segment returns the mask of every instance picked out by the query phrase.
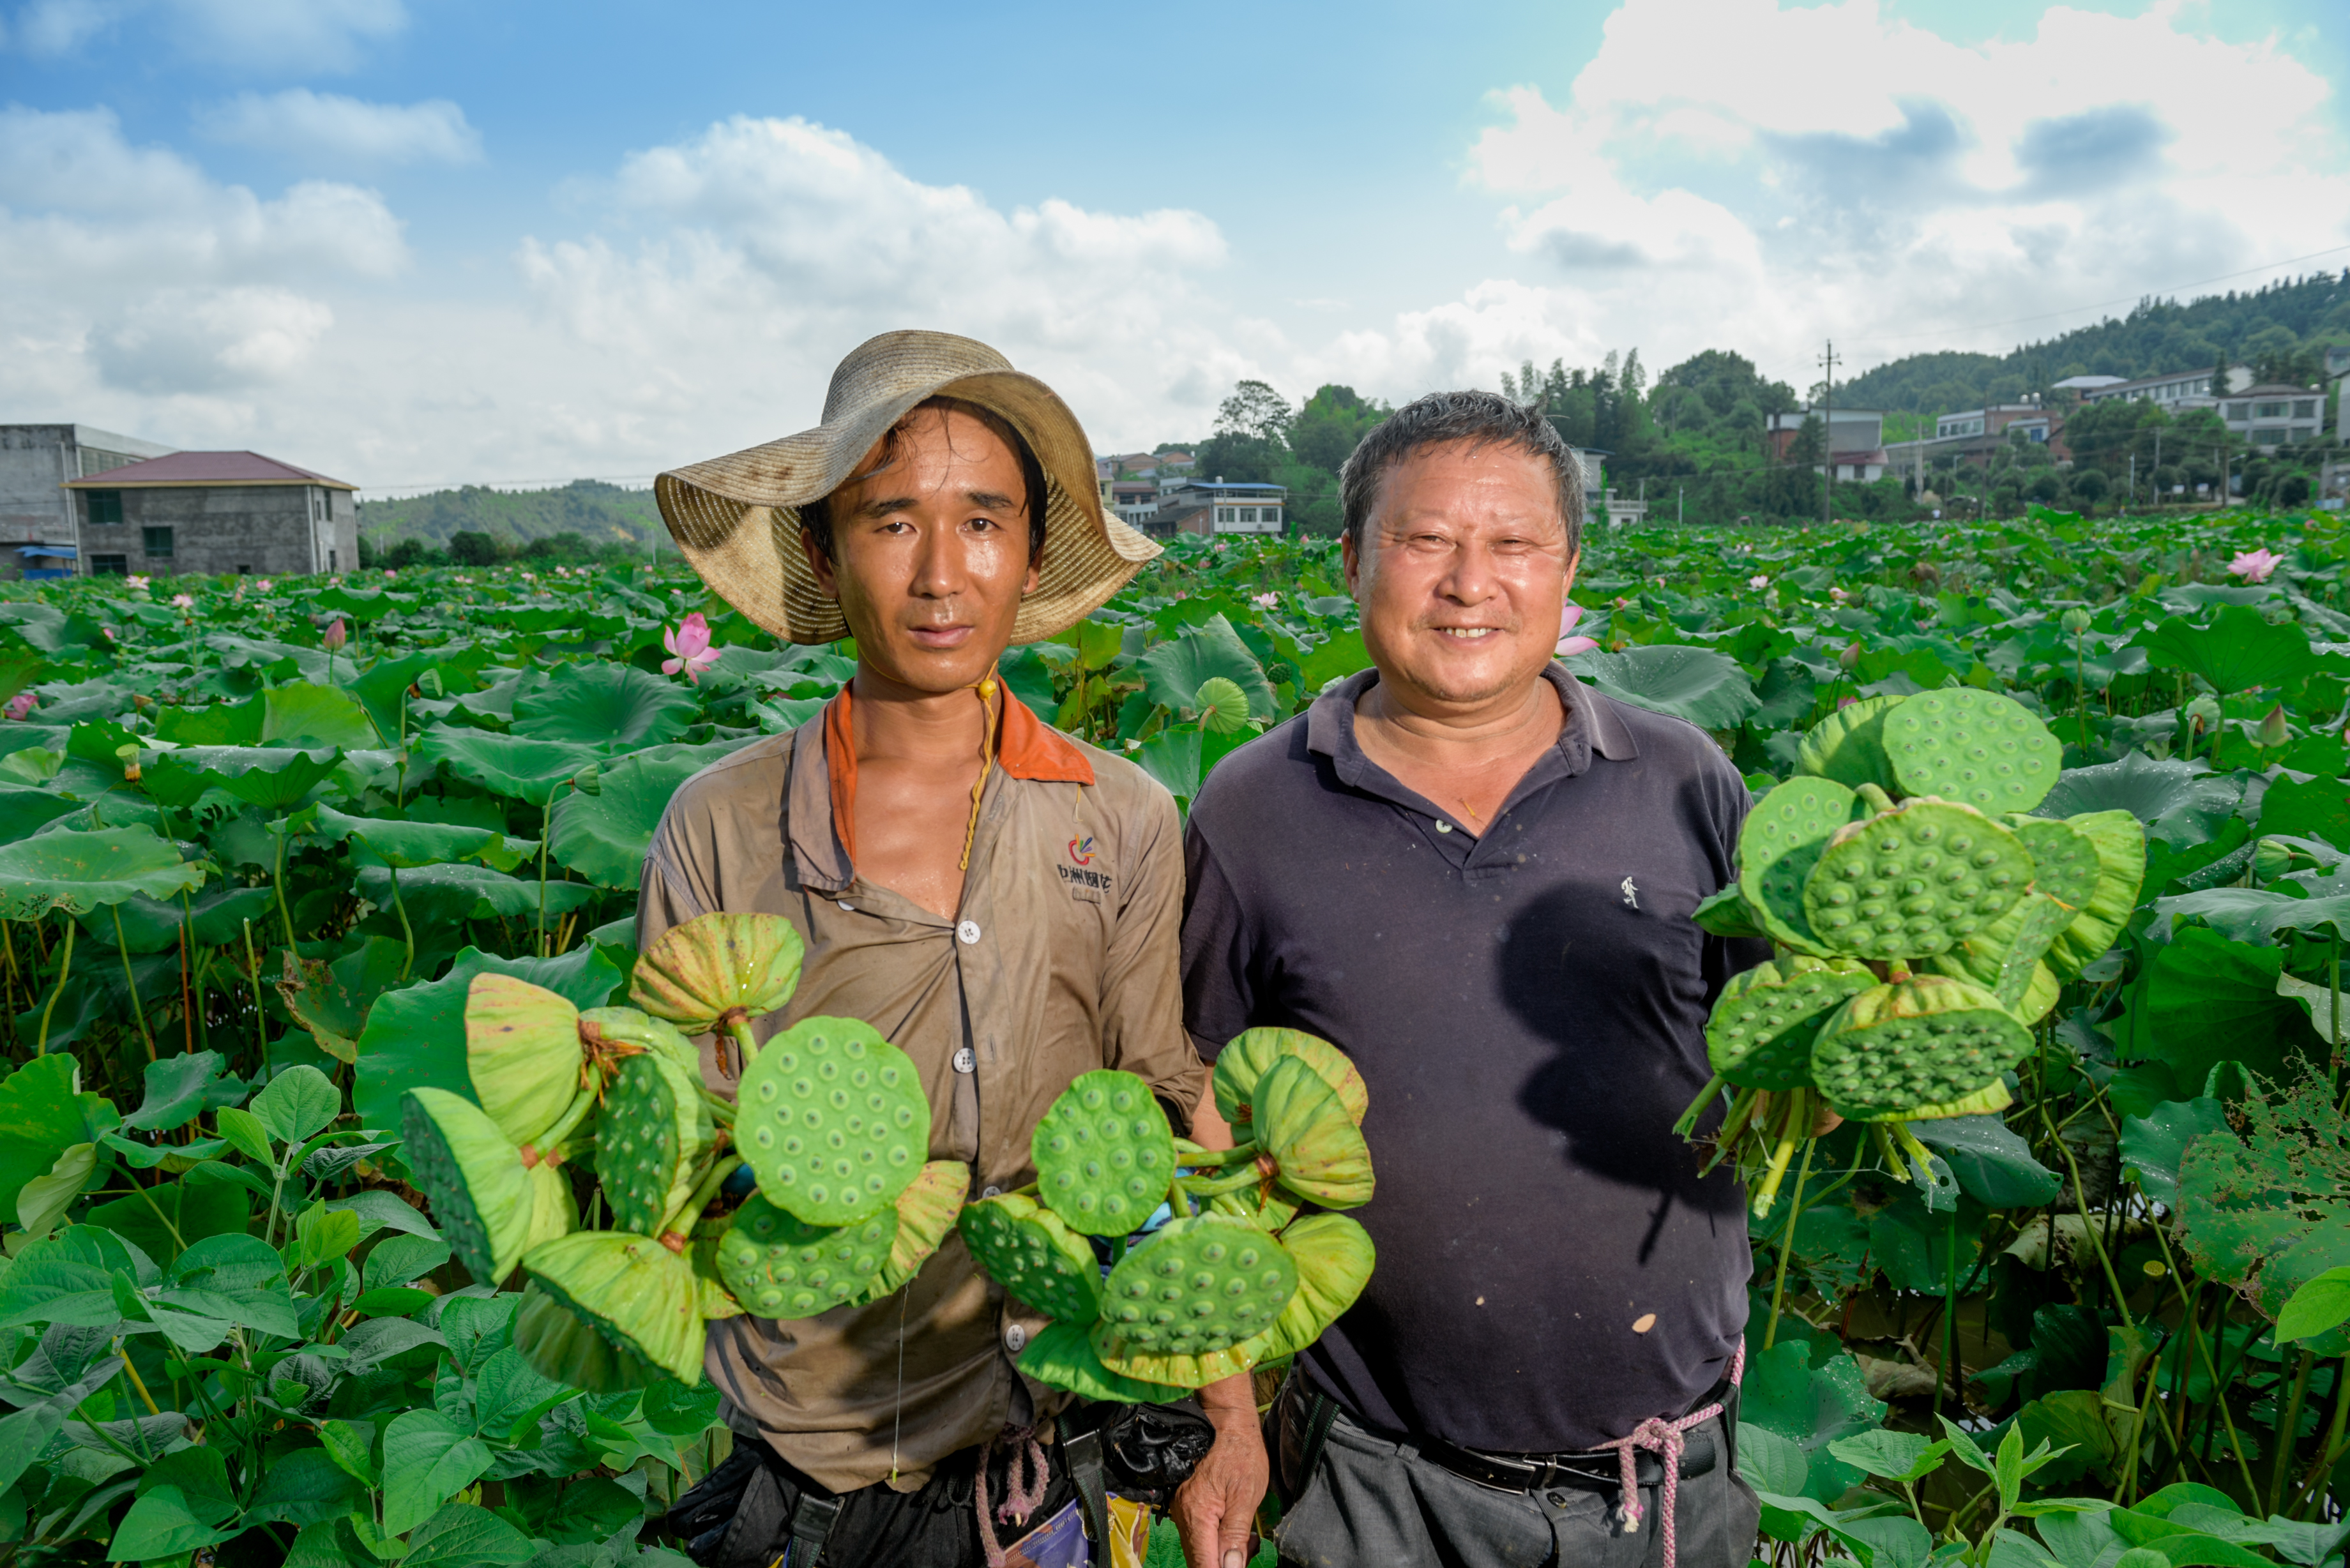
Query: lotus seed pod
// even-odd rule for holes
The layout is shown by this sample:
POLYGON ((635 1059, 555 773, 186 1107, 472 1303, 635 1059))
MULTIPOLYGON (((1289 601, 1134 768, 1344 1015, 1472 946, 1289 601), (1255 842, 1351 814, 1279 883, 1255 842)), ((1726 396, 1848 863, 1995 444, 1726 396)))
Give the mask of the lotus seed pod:
POLYGON ((1733 883, 1700 902, 1690 916, 1693 921, 1711 934, 1728 938, 1769 939, 1770 934, 1748 904, 1741 888, 1733 883))
POLYGON ((1813 1078, 1833 1107, 1851 1120, 1873 1119, 1960 1098, 1991 1084, 2032 1049, 2032 1034, 1986 991, 1967 981, 1921 973, 1906 981, 1874 988, 1848 1001, 1824 1026, 1814 1051, 1813 1078))
POLYGON ((505 975, 485 971, 469 981, 464 1018, 468 1073, 477 1101, 509 1140, 518 1146, 536 1142, 555 1126, 579 1090, 582 1055, 577 1028, 580 1012, 567 999, 553 992, 505 975))
POLYGON ((648 1387, 662 1375, 634 1352, 618 1348, 593 1326, 533 1282, 526 1285, 513 1320, 512 1342, 533 1369, 552 1382, 597 1394, 610 1394, 648 1387))
POLYGON ((812 1016, 772 1039, 746 1068, 737 1089, 736 1147, 756 1174, 759 1189, 769 1201, 813 1225, 842 1225, 895 1199, 922 1170, 929 1148, 931 1110, 914 1064, 869 1025, 856 1020, 812 1016))
POLYGON ((578 1229, 578 1214, 568 1179, 558 1167, 546 1162, 530 1166, 525 1174, 530 1215, 521 1250, 525 1252, 540 1243, 568 1234, 578 1229))
POLYGON ((1729 980, 1712 1009, 1706 1026, 1709 1060, 1714 1071, 1734 1086, 1782 1091, 1809 1085, 1811 1052, 1821 1024, 1846 999, 1878 983, 1875 975, 1863 965, 1845 958, 1827 961, 1792 955, 1743 971, 1729 980))
POLYGON ((1375 1180, 1367 1145, 1334 1091, 1301 1058, 1288 1057, 1275 1063, 1256 1084, 1256 1137, 1281 1185, 1315 1202, 1335 1209, 1358 1207, 1373 1197, 1375 1180))
POLYGON ((1894 774, 1884 750, 1884 723, 1887 713, 1907 699, 1897 694, 1863 699, 1838 709, 1807 731, 1799 743, 1795 774, 1829 779, 1856 790, 1865 783, 1890 790, 1895 786, 1894 774))
POLYGON ((2065 819, 2068 826, 2087 838, 2095 850, 2099 869, 2097 883, 2085 906, 2052 945, 2044 961, 2060 980, 2071 980, 2111 948, 2134 912, 2147 862, 2143 826, 2127 811, 2113 810, 2084 814, 2065 819))
POLYGON ((877 1298, 893 1293, 911 1280, 954 1227, 971 1186, 970 1168, 962 1162, 940 1160, 927 1163, 914 1180, 898 1196, 894 1205, 898 1217, 896 1238, 888 1259, 870 1285, 868 1294, 877 1298))
POLYGON ((1122 1376, 1192 1390, 1251 1371, 1263 1360, 1274 1331, 1271 1329, 1221 1350, 1196 1354, 1156 1354, 1129 1348, 1106 1322, 1094 1324, 1088 1336, 1104 1366, 1122 1376))
POLYGON ((781 1009, 795 989, 805 952, 801 937, 786 919, 774 915, 711 913, 668 929, 639 956, 629 995, 638 1007, 695 1034, 710 1032, 735 1009, 754 1018, 781 1009))
POLYGON ((690 1386, 701 1382, 704 1339, 699 1282, 689 1261, 652 1238, 621 1232, 580 1231, 539 1245, 524 1257, 523 1268, 544 1293, 586 1322, 615 1349, 633 1355, 690 1386))
POLYGON ((1282 1312, 1262 1354, 1264 1360, 1276 1360, 1298 1354, 1315 1342, 1360 1295, 1372 1272, 1377 1253, 1369 1234, 1358 1223, 1341 1214, 1317 1214, 1294 1222, 1278 1238, 1298 1270, 1298 1287, 1282 1312))
POLYGON ((481 1108, 452 1092, 427 1087, 409 1091, 402 1098, 406 1158, 450 1248, 477 1282, 494 1287, 511 1273, 529 1235, 534 1215, 527 1175, 520 1152, 481 1108))
POLYGON ((897 1210, 884 1206, 851 1224, 833 1227, 811 1226, 755 1195, 743 1204, 718 1244, 715 1261, 719 1276, 747 1314, 764 1318, 795 1319, 812 1317, 865 1294, 871 1281, 887 1263, 899 1230, 897 1210))
POLYGON ((2022 812, 2036 806, 2054 783, 2062 767, 2062 746, 2037 717, 2010 696, 1968 688, 1953 688, 1912 695, 1885 719, 1884 743, 1903 793, 1961 802, 1987 813, 2022 812))
POLYGON ((1191 1392, 1191 1388, 1144 1382, 1114 1373, 1101 1362, 1090 1340, 1091 1321, 1055 1320, 1032 1339, 1018 1358, 1019 1368, 1028 1376, 1090 1400, 1128 1404, 1175 1402, 1191 1392))
POLYGON ((1808 920, 1821 939, 1847 954, 1876 961, 1926 956, 1946 951, 2011 909, 2032 887, 2032 858, 2020 838, 1969 805, 1918 796, 1888 812, 1840 830, 1806 880, 1804 896, 1808 920))
POLYGON ((957 1222, 966 1246, 988 1274, 1014 1296, 1055 1320, 1090 1323, 1098 1315, 1101 1275, 1092 1248, 1055 1213, 1023 1195, 1007 1194, 965 1205, 957 1222))
POLYGON ((2057 1001, 2058 984, 2041 961, 2059 932, 2074 918, 2072 909, 2035 889, 1998 919, 1986 925, 1948 951, 1925 960, 1924 966, 1934 972, 1975 984, 1992 993, 1997 1002, 2027 1026, 2035 1023, 2057 1001))
POLYGON ((661 1054, 700 1080, 700 1055, 691 1040, 672 1023, 628 1006, 588 1009, 578 1014, 582 1045, 597 1054, 608 1072, 628 1054, 639 1051, 661 1054))
POLYGON ((2064 610, 2060 618, 2060 628, 2067 636, 2075 636, 2090 628, 2093 619, 2091 614, 2085 608, 2076 606, 2064 610))
POLYGON ((665 1217, 692 1191, 695 1170, 711 1139, 709 1117, 695 1078, 663 1054, 650 1052, 622 1059, 609 1084, 598 1116, 595 1166, 617 1226, 641 1235, 656 1236, 665 1217))
POLYGON ((1798 952, 1829 957, 1834 950, 1812 928, 1804 901, 1804 882, 1837 831, 1866 813, 1856 794, 1840 783, 1815 777, 1796 777, 1775 787, 1752 806, 1742 828, 1739 841, 1740 888, 1750 909, 1773 940, 1798 952))
POLYGON ((2291 846, 2276 837, 2263 837, 2256 843, 2252 863, 2252 869, 2255 879, 2263 884, 2274 881, 2285 875, 2294 864, 2294 854, 2291 846))
POLYGON ((1253 1125, 1255 1085, 1263 1073, 1284 1055, 1304 1060, 1336 1094, 1350 1117, 1358 1127, 1367 1110, 1367 1088, 1350 1059, 1326 1040, 1295 1030, 1259 1026, 1233 1037, 1218 1054, 1212 1080, 1219 1113, 1227 1123, 1236 1127, 1253 1125))
POLYGON ((1211 1214, 1171 1220, 1128 1252, 1106 1281, 1096 1348, 1112 1369, 1153 1382, 1180 1383, 1182 1379, 1149 1375, 1122 1363, 1133 1356, 1197 1356, 1222 1350, 1271 1332, 1297 1286, 1297 1266, 1276 1240, 1244 1221, 1211 1214))
POLYGON ((1954 1100, 1912 1107, 1894 1115, 1867 1118, 1878 1121, 1897 1120, 1905 1122, 1999 1114, 2012 1105, 2012 1096, 2003 1075, 1983 1087, 1954 1100))
POLYGON ((2008 826, 2022 839, 2034 865, 2034 889, 2074 912, 2085 907, 2095 888, 2100 870, 2096 849, 2087 837, 2063 822, 2018 815, 2008 817, 2008 826))
POLYGON ((1039 1198, 1073 1230, 1089 1235, 1123 1236, 1138 1229, 1167 1197, 1175 1169, 1173 1135, 1146 1081, 1130 1073, 1103 1069, 1081 1075, 1050 1106, 1032 1134, 1032 1158, 1037 1172, 1039 1198))
POLYGON ((1194 703, 1203 731, 1212 733, 1225 734, 1238 732, 1246 723, 1249 714, 1247 697, 1240 686, 1226 677, 1211 676, 1199 686, 1194 703))

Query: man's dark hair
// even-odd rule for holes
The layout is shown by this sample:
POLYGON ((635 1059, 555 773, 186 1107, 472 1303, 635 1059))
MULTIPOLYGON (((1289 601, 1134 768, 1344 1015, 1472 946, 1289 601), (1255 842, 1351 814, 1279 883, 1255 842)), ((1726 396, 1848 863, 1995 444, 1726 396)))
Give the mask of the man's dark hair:
MULTIPOLYGON (((918 415, 927 409, 963 414, 983 424, 1012 451, 1022 472, 1030 535, 1030 556, 1032 564, 1040 556, 1046 538, 1046 492, 1042 466, 1027 441, 1009 421, 981 405, 953 397, 936 396, 924 400, 892 426, 882 439, 882 462, 858 477, 864 480, 889 469, 896 460, 902 431, 918 415)), ((836 561, 831 510, 829 494, 798 507, 800 527, 813 538, 827 561, 836 561)))
POLYGON ((1459 442, 1507 447, 1546 459, 1553 469, 1570 559, 1579 548, 1585 510, 1584 482, 1575 455, 1544 415, 1490 390, 1460 390, 1427 394, 1400 409, 1370 431, 1346 460, 1339 473, 1344 531, 1359 552, 1367 519, 1376 506, 1386 473, 1424 448, 1459 442))

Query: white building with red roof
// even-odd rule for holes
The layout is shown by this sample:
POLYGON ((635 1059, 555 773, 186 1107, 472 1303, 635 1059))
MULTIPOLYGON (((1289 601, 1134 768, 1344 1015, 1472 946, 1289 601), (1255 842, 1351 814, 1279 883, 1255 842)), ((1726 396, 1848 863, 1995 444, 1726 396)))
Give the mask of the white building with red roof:
POLYGON ((186 573, 289 576, 348 571, 358 566, 358 534, 354 484, 249 451, 181 452, 66 482, 62 487, 78 498, 81 569, 92 575, 175 575, 186 573))

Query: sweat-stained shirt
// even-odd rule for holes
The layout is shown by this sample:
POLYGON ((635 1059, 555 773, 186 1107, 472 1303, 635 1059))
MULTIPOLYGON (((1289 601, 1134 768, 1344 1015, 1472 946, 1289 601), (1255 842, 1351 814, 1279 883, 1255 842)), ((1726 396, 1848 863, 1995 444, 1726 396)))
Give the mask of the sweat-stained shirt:
MULTIPOLYGON (((751 744, 693 775, 674 795, 651 842, 642 873, 639 945, 703 912, 766 913, 788 919, 806 945, 802 978, 787 1006, 755 1025, 761 1040, 814 1014, 866 1020, 919 1067, 933 1114, 930 1158, 969 1164, 973 1199, 1031 1182, 1030 1135, 1050 1103, 1079 1075, 1106 1066, 1136 1073, 1188 1117, 1207 1080, 1181 1027, 1178 950, 1183 881, 1180 817, 1168 792, 1130 763, 1059 734, 1007 693, 997 756, 984 790, 959 909, 949 919, 858 877, 853 862, 854 763, 844 691, 825 711, 790 733, 751 744)), ((938 1460, 993 1436, 1016 1408, 1049 1413, 1066 1397, 1018 1375, 1012 1358, 1045 1321, 985 1277, 952 1231, 908 1287, 883 1300, 795 1321, 738 1317, 711 1324, 705 1369, 725 1396, 731 1426, 763 1438, 798 1469, 836 1491, 870 1485, 897 1471, 899 1488, 919 1486, 938 1460)), ((729 1096, 733 1084, 706 1036, 702 1042, 705 1078, 729 1096)))

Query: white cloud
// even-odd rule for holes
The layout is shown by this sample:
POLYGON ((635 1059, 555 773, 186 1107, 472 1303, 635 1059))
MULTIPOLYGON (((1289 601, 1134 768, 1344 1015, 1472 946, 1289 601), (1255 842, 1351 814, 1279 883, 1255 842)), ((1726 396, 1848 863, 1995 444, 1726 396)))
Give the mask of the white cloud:
POLYGON ((365 44, 391 36, 405 27, 407 17, 401 0, 31 0, 17 11, 14 31, 17 46, 36 57, 69 54, 95 37, 130 24, 158 28, 180 51, 197 58, 245 70, 348 71, 360 64, 365 44))
POLYGON ((341 95, 293 88, 268 95, 248 92, 197 113, 197 129, 211 140, 268 151, 308 162, 340 161, 392 164, 425 161, 458 164, 478 161, 482 156, 481 140, 457 104, 442 99, 406 105, 371 103, 341 95))
POLYGON ((101 375, 111 384, 148 394, 227 391, 284 382, 302 369, 335 317, 327 305, 282 287, 234 287, 205 291, 157 289, 100 324, 92 336, 91 355, 101 375))

